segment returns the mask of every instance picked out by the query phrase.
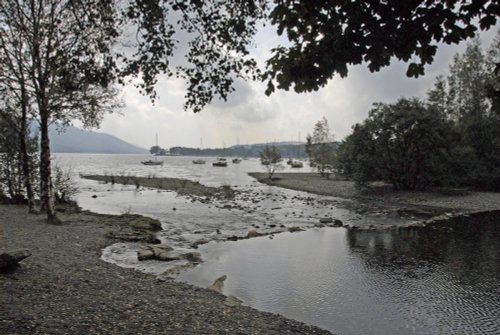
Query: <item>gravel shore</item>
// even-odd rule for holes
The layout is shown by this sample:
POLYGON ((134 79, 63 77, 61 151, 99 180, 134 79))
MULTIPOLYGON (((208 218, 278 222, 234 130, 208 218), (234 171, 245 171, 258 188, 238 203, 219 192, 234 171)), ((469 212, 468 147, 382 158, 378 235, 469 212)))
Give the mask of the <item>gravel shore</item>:
POLYGON ((159 280, 153 276, 115 266, 100 260, 101 249, 114 242, 107 238, 110 230, 120 229, 120 218, 84 212, 67 211, 59 214, 64 224, 60 226, 45 224, 44 215, 27 214, 26 207, 0 204, 0 249, 29 248, 33 255, 21 262, 21 266, 11 273, 0 274, 0 334, 329 334, 329 332, 277 315, 260 311, 244 306, 235 306, 229 303, 225 296, 209 290, 167 280, 159 280))
POLYGON ((250 173, 250 175, 263 183, 280 187, 317 194, 356 200, 361 203, 369 203, 371 207, 386 206, 415 206, 442 209, 446 211, 472 212, 500 210, 500 193, 488 192, 474 192, 465 190, 449 189, 444 189, 432 191, 393 191, 391 185, 375 184, 368 188, 361 190, 355 187, 354 182, 322 178, 318 173, 275 173, 273 180, 269 180, 266 173, 250 173))

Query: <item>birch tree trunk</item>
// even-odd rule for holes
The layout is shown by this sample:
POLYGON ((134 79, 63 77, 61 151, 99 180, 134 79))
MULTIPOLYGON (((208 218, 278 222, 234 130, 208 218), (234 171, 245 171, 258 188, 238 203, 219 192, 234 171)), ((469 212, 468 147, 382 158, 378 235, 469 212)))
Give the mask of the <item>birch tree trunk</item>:
POLYGON ((29 212, 34 212, 34 197, 32 184, 31 179, 30 157, 29 157, 27 144, 28 138, 27 102, 27 97, 24 80, 22 81, 21 88, 21 105, 22 113, 20 125, 20 148, 22 160, 22 167, 24 179, 24 184, 26 191, 26 196, 28 204, 28 208, 29 212))

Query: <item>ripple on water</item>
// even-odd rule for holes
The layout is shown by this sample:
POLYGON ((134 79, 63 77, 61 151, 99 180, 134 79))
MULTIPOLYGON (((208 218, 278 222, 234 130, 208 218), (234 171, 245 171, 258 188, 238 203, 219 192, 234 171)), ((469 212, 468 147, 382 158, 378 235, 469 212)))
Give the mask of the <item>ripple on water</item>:
POLYGON ((496 227, 485 228, 470 235, 424 231, 388 232, 366 231, 348 231, 341 229, 318 229, 292 234, 286 233, 276 236, 273 242, 265 238, 260 238, 232 243, 209 244, 201 248, 208 262, 179 276, 178 280, 205 287, 214 279, 223 274, 227 275, 224 292, 242 299, 248 305, 321 326, 340 334, 498 334, 500 330, 500 273, 498 260, 500 255, 500 235, 496 227))

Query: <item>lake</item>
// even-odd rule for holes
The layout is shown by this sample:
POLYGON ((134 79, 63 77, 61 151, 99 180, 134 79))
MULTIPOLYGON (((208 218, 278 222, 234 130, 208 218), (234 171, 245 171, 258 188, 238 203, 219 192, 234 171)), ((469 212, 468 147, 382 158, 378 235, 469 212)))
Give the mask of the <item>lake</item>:
MULTIPOLYGON (((71 168, 81 189, 76 199, 83 208, 98 212, 117 214, 132 212, 159 218, 165 230, 160 235, 166 242, 177 248, 188 248, 191 243, 201 238, 220 241, 217 236, 243 233, 256 227, 270 231, 280 225, 305 227, 307 231, 278 234, 234 242, 211 242, 198 248, 206 262, 180 274, 177 279, 205 288, 222 275, 227 275, 223 293, 237 297, 247 305, 320 326, 338 334, 500 334, 500 230, 497 222, 472 222, 450 231, 438 231, 426 229, 406 229, 394 231, 359 231, 340 228, 312 228, 319 217, 330 216, 349 222, 370 219, 336 206, 338 199, 307 194, 259 184, 246 173, 263 170, 256 158, 223 168, 213 168, 209 157, 206 165, 193 165, 191 157, 163 157, 166 163, 161 167, 147 167, 139 163, 147 157, 138 155, 91 155, 59 154, 54 161, 62 167, 71 168), (220 206, 193 202, 187 197, 179 197, 175 193, 152 190, 137 190, 131 186, 102 184, 79 178, 78 173, 149 175, 184 178, 213 186, 230 185, 241 191, 242 196, 235 201, 244 209, 225 209, 220 206), (216 229, 223 231, 218 235, 214 234, 216 229)), ((160 262, 150 261, 138 264, 132 246, 117 245, 115 251, 109 249, 108 261, 155 274, 161 273, 168 267, 160 262)))

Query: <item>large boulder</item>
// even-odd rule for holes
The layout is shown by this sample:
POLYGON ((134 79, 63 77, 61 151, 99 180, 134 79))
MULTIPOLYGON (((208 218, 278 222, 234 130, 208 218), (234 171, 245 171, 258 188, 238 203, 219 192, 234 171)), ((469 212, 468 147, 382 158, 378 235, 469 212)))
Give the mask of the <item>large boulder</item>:
POLYGON ((31 256, 31 252, 27 249, 16 249, 18 250, 2 251, 0 253, 0 271, 3 270, 9 269, 18 265, 19 262, 28 257, 31 256))

